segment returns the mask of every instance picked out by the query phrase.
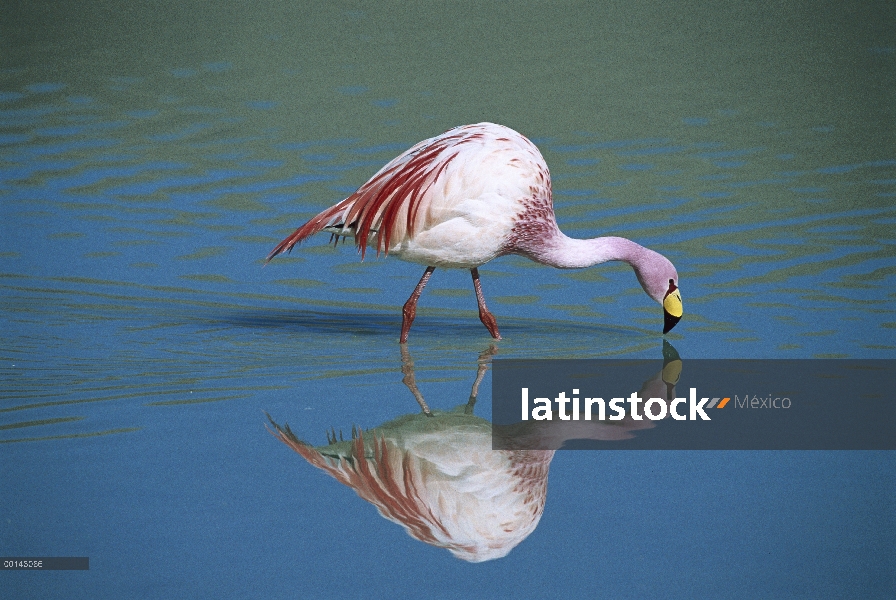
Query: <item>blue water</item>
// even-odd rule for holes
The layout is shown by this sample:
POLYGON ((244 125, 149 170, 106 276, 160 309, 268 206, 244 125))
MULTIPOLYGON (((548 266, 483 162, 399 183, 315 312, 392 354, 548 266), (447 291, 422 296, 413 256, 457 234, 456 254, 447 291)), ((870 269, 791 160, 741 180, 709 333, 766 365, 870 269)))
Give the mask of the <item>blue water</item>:
MULTIPOLYGON (((892 142, 893 34, 890 6, 869 4, 853 12, 831 5, 807 16, 772 3, 708 13, 689 5, 657 9, 555 6, 515 11, 499 7, 312 9, 262 2, 245 14, 191 3, 157 6, 113 4, 109 12, 40 2, 13 8, 0 27, 0 373, 0 554, 8 556, 89 556, 89 572, 3 572, 0 595, 17 598, 220 597, 700 597, 889 598, 895 590, 896 460, 890 452, 559 452, 551 464, 546 507, 538 528, 502 559, 472 565, 411 537, 344 486, 314 468, 267 432, 265 411, 311 444, 326 444, 326 432, 373 427, 420 409, 402 380, 409 364, 397 344, 401 308, 424 269, 389 257, 360 260, 352 245, 327 246, 324 234, 263 267, 269 249, 298 225, 351 192, 403 148, 458 124, 489 120, 512 126, 536 141, 551 168, 558 222, 572 236, 622 235, 668 255, 678 269, 686 316, 668 337, 686 364, 689 358, 896 358, 896 204, 896 149, 892 142), (835 36, 820 25, 841 23, 835 36)), ((662 316, 625 265, 562 272, 506 256, 480 268, 485 295, 506 339, 494 344, 480 323, 468 272, 437 269, 423 295, 407 348, 420 391, 435 410, 466 404, 483 354, 509 358, 662 358, 662 316)), ((490 374, 485 374, 475 411, 490 417, 490 374)))

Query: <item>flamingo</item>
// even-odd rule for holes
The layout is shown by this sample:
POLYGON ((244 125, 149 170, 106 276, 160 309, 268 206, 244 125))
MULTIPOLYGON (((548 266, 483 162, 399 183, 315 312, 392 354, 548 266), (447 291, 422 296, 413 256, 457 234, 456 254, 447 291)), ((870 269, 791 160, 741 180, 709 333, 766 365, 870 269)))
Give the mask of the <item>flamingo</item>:
POLYGON ((313 465, 354 490, 360 497, 374 505, 382 516, 404 527, 408 534, 423 542, 446 549, 462 560, 480 562, 504 557, 536 529, 545 508, 548 473, 555 450, 492 450, 492 427, 490 422, 473 414, 480 384, 496 349, 492 347, 480 354, 477 373, 468 402, 449 412, 430 410, 415 382, 414 365, 404 344, 401 348, 403 380, 420 405, 421 412, 404 415, 367 431, 353 426, 350 442, 328 432, 327 446, 315 447, 298 438, 287 424, 281 427, 268 415, 272 434, 313 465))
POLYGON ((487 308, 477 268, 498 256, 514 254, 560 269, 584 268, 609 261, 624 261, 630 265, 646 294, 664 308, 664 335, 683 317, 677 270, 666 257, 623 237, 570 238, 560 231, 554 214, 549 170, 537 147, 524 136, 507 127, 487 122, 457 127, 435 137, 421 141, 385 165, 374 176, 346 199, 319 213, 278 244, 267 257, 265 263, 321 230, 336 237, 352 237, 363 259, 368 246, 380 253, 427 266, 422 276, 403 308, 400 343, 406 344, 421 293, 437 267, 470 269, 479 310, 479 317, 493 338, 501 339, 496 318, 487 308))

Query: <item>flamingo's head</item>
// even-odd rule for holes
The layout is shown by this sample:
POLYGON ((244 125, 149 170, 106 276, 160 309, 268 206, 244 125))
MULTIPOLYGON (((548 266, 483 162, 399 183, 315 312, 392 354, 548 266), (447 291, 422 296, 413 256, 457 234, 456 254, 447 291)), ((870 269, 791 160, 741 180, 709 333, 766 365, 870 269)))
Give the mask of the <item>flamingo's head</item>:
POLYGON ((639 281, 647 294, 663 307, 664 317, 664 334, 668 333, 679 321, 683 314, 683 308, 681 292, 678 286, 678 275, 674 266, 667 258, 656 252, 644 248, 638 259, 632 263, 639 281))

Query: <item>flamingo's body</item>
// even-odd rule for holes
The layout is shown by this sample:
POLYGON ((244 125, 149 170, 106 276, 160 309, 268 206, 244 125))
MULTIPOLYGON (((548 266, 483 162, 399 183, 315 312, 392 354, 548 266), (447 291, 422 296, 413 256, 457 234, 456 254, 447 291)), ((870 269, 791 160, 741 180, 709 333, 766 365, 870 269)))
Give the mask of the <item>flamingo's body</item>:
POLYGON ((459 127, 419 143, 391 161, 348 198, 318 214, 275 247, 268 260, 315 233, 325 231, 338 236, 354 237, 363 259, 367 246, 428 267, 405 306, 401 340, 405 343, 421 292, 435 267, 468 268, 472 272, 481 318, 494 338, 500 338, 495 319, 486 308, 476 267, 505 254, 520 254, 538 262, 560 268, 581 268, 616 259, 630 263, 646 293, 663 306, 666 314, 665 334, 682 317, 677 271, 665 257, 624 238, 608 237, 580 240, 567 237, 559 230, 553 211, 550 172, 537 147, 519 133, 497 124, 482 123, 459 127))

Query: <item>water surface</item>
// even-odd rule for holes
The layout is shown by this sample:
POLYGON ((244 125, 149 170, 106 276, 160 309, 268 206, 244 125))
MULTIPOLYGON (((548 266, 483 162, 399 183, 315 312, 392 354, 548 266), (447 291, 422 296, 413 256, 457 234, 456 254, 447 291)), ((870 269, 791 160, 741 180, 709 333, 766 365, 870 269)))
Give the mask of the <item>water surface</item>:
MULTIPOLYGON (((886 597, 893 584, 894 462, 890 453, 561 453, 552 463, 545 514, 536 531, 504 558, 476 566, 410 538, 354 494, 311 468, 266 433, 264 411, 319 446, 330 428, 373 427, 418 409, 403 379, 398 337, 400 309, 424 269, 392 258, 361 260, 351 245, 327 246, 324 234, 263 268, 269 250, 303 221, 352 192, 384 163, 415 142, 460 124, 491 120, 513 127, 536 141, 551 169, 559 225, 571 236, 622 235, 666 254, 678 268, 686 313, 669 338, 683 358, 896 358, 896 153, 892 96, 896 72, 893 8, 883 3, 735 7, 566 5, 412 7, 395 3, 351 6, 104 3, 87 6, 37 2, 8 8, 0 30, 0 405, 0 554, 91 557, 89 573, 4 573, 19 597, 220 596, 422 593, 435 597, 606 595, 612 597, 886 597)), ((662 315, 624 265, 563 272, 506 256, 480 268, 484 289, 505 339, 494 345, 495 357, 661 357, 662 315)), ((464 404, 490 338, 478 320, 468 272, 439 269, 423 295, 408 347, 421 393, 439 411, 464 404)), ((488 419, 489 378, 486 373, 476 411, 488 419)))

